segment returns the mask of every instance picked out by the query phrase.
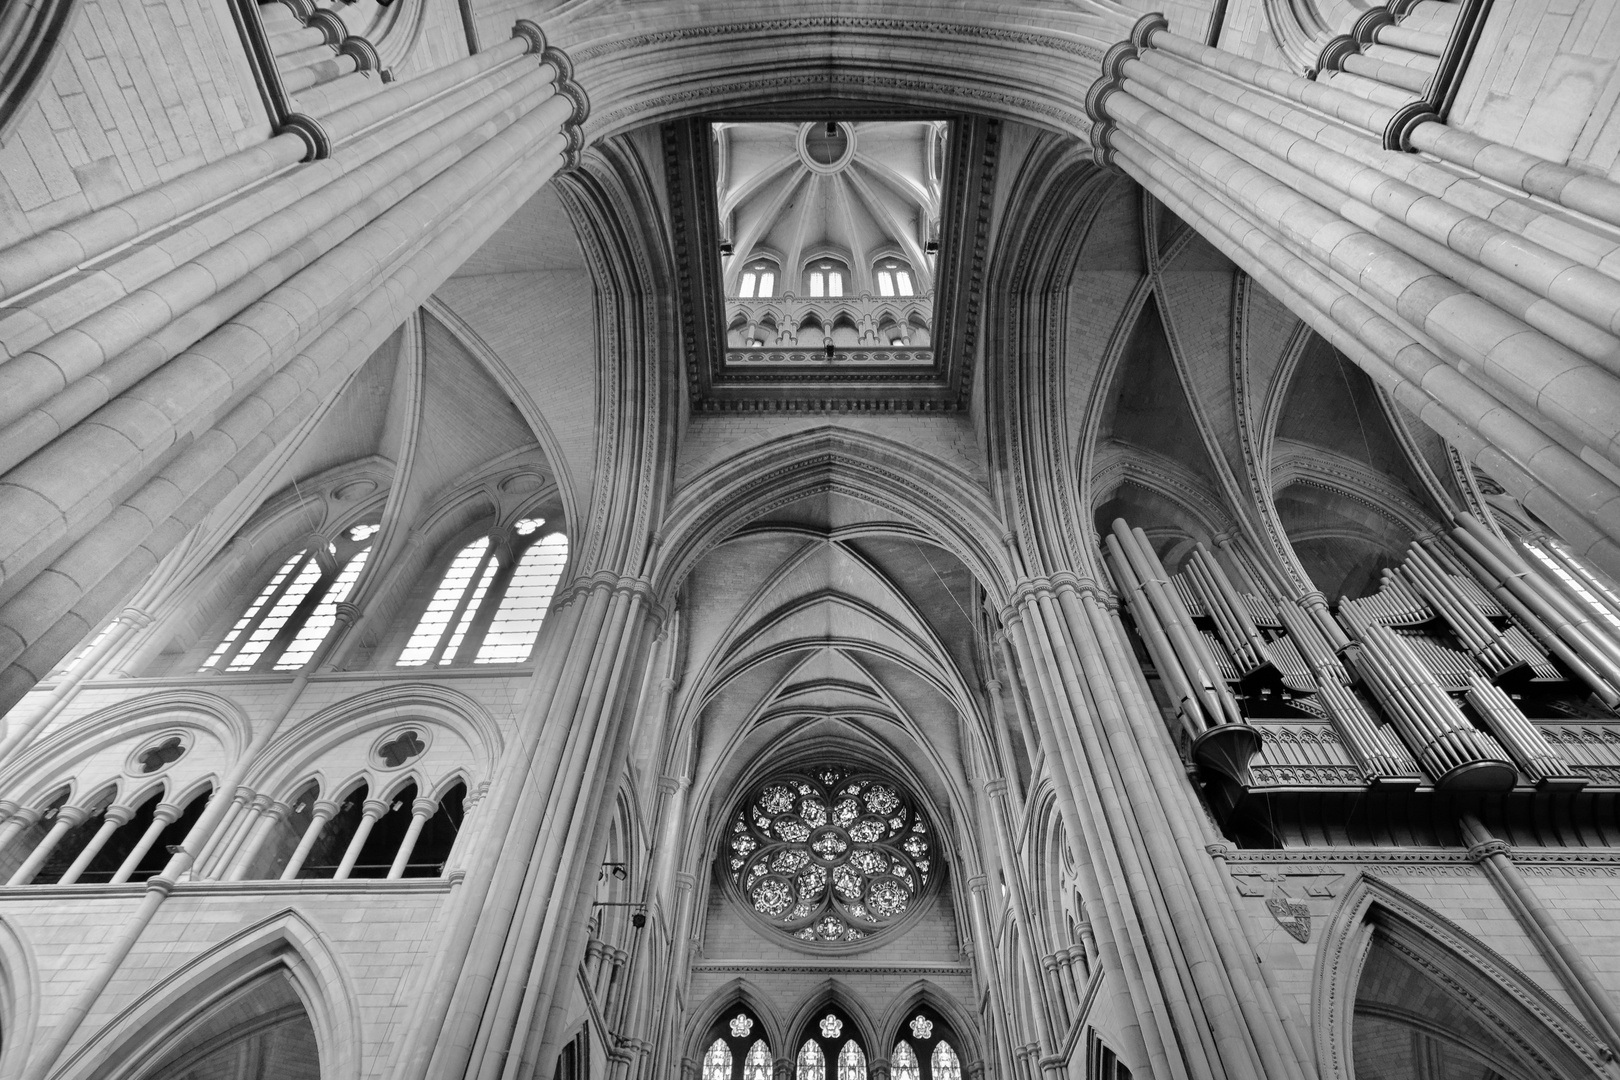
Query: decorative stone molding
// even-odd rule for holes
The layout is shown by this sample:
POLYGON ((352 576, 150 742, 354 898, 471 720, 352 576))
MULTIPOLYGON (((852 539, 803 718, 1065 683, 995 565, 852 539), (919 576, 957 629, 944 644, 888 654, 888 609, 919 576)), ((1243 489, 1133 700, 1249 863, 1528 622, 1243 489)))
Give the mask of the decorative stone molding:
POLYGON ((304 161, 322 160, 330 156, 332 149, 332 141, 328 132, 317 119, 301 113, 288 113, 276 131, 276 135, 294 134, 304 142, 306 149, 304 161))

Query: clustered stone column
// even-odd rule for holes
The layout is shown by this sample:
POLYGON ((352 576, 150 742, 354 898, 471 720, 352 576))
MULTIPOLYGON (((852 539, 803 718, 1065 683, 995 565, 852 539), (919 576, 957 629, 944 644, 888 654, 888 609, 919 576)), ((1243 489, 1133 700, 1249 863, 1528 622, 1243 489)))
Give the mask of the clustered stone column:
POLYGON ((1190 224, 1423 420, 1580 549, 1610 565, 1620 562, 1620 437, 1612 420, 1620 413, 1620 280, 1615 277, 1617 243, 1531 201, 1531 194, 1612 225, 1620 225, 1620 185, 1448 128, 1427 111, 1372 92, 1366 97, 1208 47, 1172 32, 1162 16, 1150 14, 1104 56, 1102 76, 1086 95, 1098 163, 1120 168, 1190 224))
POLYGON ((1015 644, 1044 745, 1061 755, 1055 785, 1067 828, 1100 866, 1080 876, 1104 968, 1124 973, 1116 986, 1123 1015, 1140 1018, 1141 1024, 1124 1032, 1158 1075, 1209 1078, 1227 1075, 1257 1075, 1302 1080, 1311 1074, 1309 1053, 1284 1021, 1219 874, 1203 847, 1215 838, 1187 788, 1185 773, 1125 638, 1116 602, 1093 582, 1066 574, 1024 582, 1001 618, 1015 644))
POLYGON ((0 301, 108 254, 106 265, 73 274, 0 325, 0 538, 0 711, 8 708, 135 588, 204 515, 286 439, 457 266, 578 151, 586 97, 568 78, 569 64, 532 23, 520 23, 512 40, 342 107, 321 120, 332 151, 323 157, 290 132, 0 251, 0 301), (161 231, 189 214, 185 227, 161 231))
MULTIPOLYGON (((288 125, 271 139, 0 250, 0 303, 52 282, 0 322, 0 713, 10 709, 74 645, 132 593, 207 513, 284 444, 436 287, 559 170, 578 159, 588 101, 571 77, 571 65, 532 22, 519 21, 508 42, 323 111, 316 125, 288 125)), ((26 1074, 32 1080, 48 1072, 178 879, 212 846, 227 815, 240 815, 235 789, 284 722, 308 680, 302 673, 265 715, 191 831, 40 1043, 26 1074)), ((325 663, 331 648, 323 645, 310 667, 325 663)))

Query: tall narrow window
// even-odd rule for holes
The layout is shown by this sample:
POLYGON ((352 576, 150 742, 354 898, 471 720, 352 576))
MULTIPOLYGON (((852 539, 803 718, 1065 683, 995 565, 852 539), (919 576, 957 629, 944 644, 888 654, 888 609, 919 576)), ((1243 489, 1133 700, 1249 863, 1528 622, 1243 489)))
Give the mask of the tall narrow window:
POLYGON ((776 274, 775 267, 772 263, 761 260, 752 263, 745 267, 739 279, 738 294, 741 299, 759 298, 764 299, 773 297, 776 274))
POLYGON ((366 562, 378 526, 374 523, 353 526, 331 541, 299 551, 280 565, 204 662, 200 669, 239 672, 258 670, 294 671, 305 666, 335 624, 337 606, 352 590, 366 562))
POLYGON ((702 1065, 702 1080, 731 1080, 733 1057, 724 1039, 716 1039, 705 1054, 702 1065))
POLYGON ((812 265, 807 276, 809 292, 812 297, 842 297, 844 288, 844 277, 841 267, 833 263, 824 262, 812 265))
POLYGON ((284 588, 293 572, 307 561, 312 562, 309 551, 299 551, 282 565, 208 658, 202 665, 203 670, 211 669, 223 658, 230 653, 240 637, 256 623, 272 601, 283 594, 284 588))
POLYGON ((896 1044, 891 1059, 891 1080, 920 1080, 920 1075, 918 1058, 909 1043, 903 1041, 896 1044))
POLYGON ((915 295, 912 275, 909 268, 905 263, 891 259, 879 264, 876 271, 876 279, 880 295, 886 297, 900 296, 907 297, 915 295))
POLYGON ((558 532, 529 544, 528 538, 536 538, 545 519, 535 517, 514 522, 508 535, 514 543, 497 545, 493 537, 481 537, 464 546, 452 561, 396 663, 400 666, 446 665, 470 662, 485 664, 523 662, 532 650, 567 557, 567 538, 558 532))
POLYGON ((487 588, 487 580, 495 567, 489 537, 482 537, 465 546, 452 562, 414 632, 397 662, 398 666, 421 666, 440 656, 452 623, 461 626, 465 621, 465 613, 478 582, 487 588))
POLYGON ((530 547, 518 563, 476 657, 475 663, 518 663, 527 659, 537 637, 556 585, 567 559, 567 538, 558 532, 530 547))
POLYGON ((813 1040, 807 1040, 801 1049, 798 1056, 795 1080, 826 1080, 825 1060, 820 1046, 813 1040))
POLYGON ((751 1047, 745 1059, 742 1080, 772 1080, 773 1072, 773 1064, 769 1048, 763 1040, 756 1040, 751 1047))
POLYGON ((962 1072, 959 1058, 949 1043, 941 1040, 934 1049, 931 1062, 933 1080, 961 1080, 962 1072))
POLYGON ((307 664, 336 621, 337 605, 348 597, 365 564, 371 548, 367 545, 349 559, 347 563, 326 591, 325 595, 297 632, 293 640, 272 667, 278 671, 295 671, 307 664))
MULTIPOLYGON (((838 1055, 837 1070, 837 1080, 867 1080, 867 1065, 864 1053, 854 1039, 845 1043, 838 1055)), ((961 1080, 958 1076, 952 1080, 961 1080)))

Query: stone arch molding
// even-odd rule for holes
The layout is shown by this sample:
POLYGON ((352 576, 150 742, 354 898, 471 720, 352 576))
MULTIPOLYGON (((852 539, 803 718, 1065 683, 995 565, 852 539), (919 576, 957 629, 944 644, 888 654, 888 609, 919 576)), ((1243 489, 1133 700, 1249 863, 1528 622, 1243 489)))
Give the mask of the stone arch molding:
POLYGON ((322 1080, 360 1080, 361 1025, 353 985, 321 933, 299 913, 287 908, 219 942, 149 989, 96 1033, 53 1076, 58 1080, 131 1080, 157 1059, 190 1026, 231 993, 266 975, 281 972, 290 978, 315 1031, 322 1080))
POLYGON ((788 1048, 786 1040, 790 1037, 781 1017, 770 1004, 771 998, 758 985, 743 977, 737 977, 718 987, 690 1012, 691 1017, 684 1042, 686 1057, 694 1061, 701 1060, 708 1048, 704 1041, 714 1023, 732 1009, 746 1008, 766 1030, 760 1033, 766 1040, 775 1058, 791 1058, 798 1048, 788 1048))
POLYGON ((809 991, 789 1019, 785 1028, 785 1038, 791 1042, 782 1056, 796 1060, 801 1044, 800 1036, 820 1011, 834 1007, 844 1013, 857 1029, 854 1033, 864 1047, 869 1060, 874 1057, 887 1057, 886 1051, 879 1051, 879 1028, 874 1021, 872 1012, 861 997, 844 982, 836 978, 828 978, 809 991))
POLYGON ((880 1043, 872 1049, 872 1055, 887 1059, 901 1037, 909 1014, 921 1006, 928 1007, 946 1019, 951 1025, 957 1044, 954 1048, 964 1064, 984 1058, 983 1048, 979 1043, 977 1028, 970 1015, 955 998, 928 979, 918 979, 901 990, 894 996, 889 1007, 877 1021, 880 1043))
POLYGON ((1003 544, 1006 528, 978 482, 939 459, 887 438, 829 427, 810 430, 749 449, 712 466, 675 496, 661 533, 652 576, 656 587, 667 599, 706 553, 753 519, 809 496, 833 491, 895 514, 919 539, 939 545, 963 562, 999 607, 1017 576, 1003 544))
POLYGON ((0 1076, 20 1076, 31 1050, 34 1035, 38 1024, 40 1000, 39 977, 36 959, 26 940, 4 919, 0 919, 0 1076))
POLYGON ((192 791, 216 779, 220 761, 236 760, 251 740, 251 725, 239 706, 216 694, 186 688, 157 692, 105 708, 72 722, 30 748, 0 772, 0 790, 25 806, 67 785, 71 802, 114 785, 117 799, 143 798, 160 785, 171 797, 182 791, 192 791), (191 752, 172 768, 151 777, 131 775, 124 768, 125 759, 141 742, 169 730, 189 732, 193 741, 191 752))
POLYGON ((260 765, 245 781, 252 789, 278 798, 289 797, 311 778, 320 781, 323 800, 353 789, 363 779, 371 792, 397 792, 408 778, 416 782, 420 794, 437 798, 460 778, 470 787, 490 779, 504 743, 498 727, 485 708, 473 699, 448 688, 429 684, 407 684, 374 689, 338 703, 280 735, 266 750, 260 765), (369 752, 373 741, 388 729, 413 725, 430 730, 430 750, 408 768, 384 771, 374 767, 369 752))
POLYGON ((1522 1049, 1528 1058, 1541 1063, 1547 1076, 1612 1076, 1611 1057, 1588 1028, 1514 965, 1453 921, 1387 882, 1362 872, 1347 887, 1320 940, 1313 978, 1312 1023, 1320 1080, 1355 1080, 1352 1040, 1355 999, 1375 931, 1383 930, 1417 946, 1422 955, 1415 959, 1466 1001, 1479 1021, 1498 1030, 1504 1042, 1522 1049))

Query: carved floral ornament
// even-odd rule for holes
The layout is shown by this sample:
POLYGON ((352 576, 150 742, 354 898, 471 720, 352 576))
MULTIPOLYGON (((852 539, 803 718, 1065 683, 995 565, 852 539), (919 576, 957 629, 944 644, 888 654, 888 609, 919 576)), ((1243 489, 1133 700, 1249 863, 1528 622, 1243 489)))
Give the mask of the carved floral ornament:
POLYGON ((916 905, 937 873, 932 827, 907 791, 888 779, 838 766, 823 766, 811 770, 782 772, 765 781, 735 814, 721 855, 729 878, 744 901, 756 915, 802 942, 829 944, 860 941, 903 919, 916 905))

